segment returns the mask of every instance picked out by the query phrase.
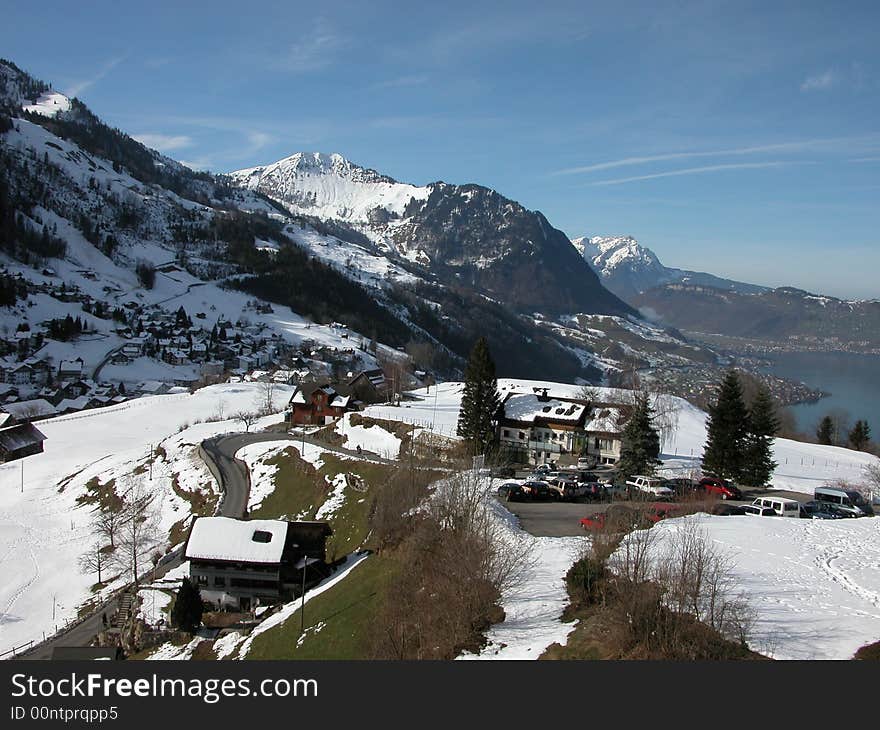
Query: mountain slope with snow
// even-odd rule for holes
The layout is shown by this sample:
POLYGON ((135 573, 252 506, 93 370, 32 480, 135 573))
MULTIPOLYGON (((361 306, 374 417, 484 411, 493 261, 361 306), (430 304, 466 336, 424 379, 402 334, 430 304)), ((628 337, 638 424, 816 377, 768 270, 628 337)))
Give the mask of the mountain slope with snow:
POLYGON ((585 236, 573 239, 571 243, 602 279, 604 285, 631 305, 641 292, 672 282, 682 282, 744 293, 759 293, 767 288, 722 278, 706 273, 665 267, 652 250, 642 245, 632 236, 585 236))
POLYGON ((400 183, 373 170, 364 168, 350 162, 337 153, 329 154, 299 152, 269 165, 250 168, 233 172, 229 176, 243 187, 260 191, 284 203, 290 212, 368 224, 373 218, 386 215, 401 216, 412 200, 425 200, 429 194, 429 188, 400 183))

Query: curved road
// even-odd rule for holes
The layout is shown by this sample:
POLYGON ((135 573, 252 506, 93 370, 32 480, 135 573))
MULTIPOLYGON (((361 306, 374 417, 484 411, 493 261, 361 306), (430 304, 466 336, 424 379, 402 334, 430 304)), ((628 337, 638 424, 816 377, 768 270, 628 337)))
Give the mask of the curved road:
MULTIPOLYGON (((245 518, 250 490, 250 477, 246 464, 235 457, 236 452, 248 444, 271 441, 291 441, 292 445, 304 442, 331 451, 353 457, 389 464, 396 463, 366 451, 360 453, 288 432, 259 432, 255 433, 239 433, 212 438, 202 442, 200 451, 210 470, 219 481, 222 495, 217 513, 222 516, 237 518, 245 518)), ((81 622, 17 656, 23 659, 51 659, 52 650, 57 647, 87 647, 98 633, 103 630, 102 613, 111 619, 118 609, 120 591, 81 622)), ((144 574, 151 580, 161 577, 182 563, 182 546, 166 555, 160 562, 155 572, 144 574)))

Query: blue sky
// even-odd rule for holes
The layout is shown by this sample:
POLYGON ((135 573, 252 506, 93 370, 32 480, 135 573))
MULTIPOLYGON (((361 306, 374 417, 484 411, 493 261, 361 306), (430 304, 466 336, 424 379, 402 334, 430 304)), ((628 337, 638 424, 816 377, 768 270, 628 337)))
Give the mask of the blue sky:
POLYGON ((61 90, 78 96, 106 121, 192 165, 224 171, 266 163, 300 150, 336 152, 405 182, 479 182, 541 212, 570 236, 629 233, 654 250, 666 264, 769 285, 792 285, 841 296, 880 298, 880 4, 781 2, 520 3, 280 2, 217 2, 150 3, 121 8, 117 2, 7 4, 0 33, 0 54, 61 90))

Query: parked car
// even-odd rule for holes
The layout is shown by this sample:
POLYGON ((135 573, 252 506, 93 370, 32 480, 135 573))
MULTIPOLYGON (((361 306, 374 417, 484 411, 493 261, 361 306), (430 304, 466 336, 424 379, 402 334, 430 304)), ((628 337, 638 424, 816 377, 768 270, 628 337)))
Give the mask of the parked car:
POLYGON ((596 531, 606 529, 616 532, 626 532, 630 530, 650 526, 644 515, 640 510, 622 505, 612 505, 604 512, 597 512, 581 519, 580 524, 585 531, 596 531))
POLYGON ((665 484, 679 496, 690 496, 699 490, 699 483, 691 478, 683 477, 675 477, 666 480, 665 484))
POLYGON ((521 485, 523 489, 530 499, 538 501, 556 499, 556 494, 551 488, 548 482, 540 480, 528 480, 521 485))
POLYGON ((673 505, 666 503, 655 503, 650 508, 644 517, 653 524, 654 524, 668 517, 676 517, 680 509, 677 505, 673 505))
POLYGON ((627 480, 626 485, 642 496, 658 499, 670 498, 674 496, 674 491, 664 484, 664 480, 660 478, 640 475, 636 475, 627 480))
POLYGON ((496 489, 496 495, 501 499, 508 501, 519 501, 524 500, 527 496, 521 485, 517 482, 505 482, 496 489))
POLYGON ((727 480, 712 476, 705 476, 700 479, 699 485, 708 495, 717 496, 724 500, 729 499, 742 499, 742 494, 738 487, 731 482, 727 480))
POLYGON ((549 481, 550 489, 556 492, 558 500, 572 501, 583 496, 586 492, 584 485, 571 478, 560 477, 549 481))
POLYGON ((786 517, 799 518, 802 510, 801 503, 796 500, 779 497, 759 497, 754 499, 752 505, 762 507, 773 509, 776 515, 786 517))
POLYGON ((840 506, 821 501, 814 500, 803 504, 801 516, 806 518, 815 519, 840 519, 855 518, 856 516, 853 512, 841 509, 840 506))
POLYGON ((857 491, 831 487, 817 487, 814 492, 814 501, 821 502, 835 507, 839 510, 857 517, 874 515, 873 507, 867 499, 857 491))
POLYGON ((599 502, 611 500, 611 496, 609 493, 606 485, 596 481, 581 483, 583 490, 583 498, 592 502, 599 502))
POLYGON ((580 457, 577 461, 577 469, 586 469, 588 470, 594 467, 596 463, 595 457, 580 457))
POLYGON ((764 507, 754 504, 744 506, 744 514, 750 516, 762 516, 769 517, 778 516, 775 510, 770 507, 764 507))
POLYGON ((721 516, 740 516, 746 514, 746 505, 735 505, 724 502, 719 502, 711 506, 710 511, 709 509, 710 514, 721 516))

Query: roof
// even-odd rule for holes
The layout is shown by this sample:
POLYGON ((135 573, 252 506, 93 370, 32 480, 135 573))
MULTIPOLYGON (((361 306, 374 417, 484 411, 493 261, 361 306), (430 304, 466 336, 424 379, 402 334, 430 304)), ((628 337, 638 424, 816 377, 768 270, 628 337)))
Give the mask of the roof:
POLYGON ((584 404, 563 401, 551 398, 545 400, 534 394, 510 394, 503 404, 505 418, 512 420, 529 423, 533 423, 538 419, 555 422, 575 424, 583 419, 586 409, 584 404))
POLYGON ((0 446, 8 452, 12 452, 39 443, 46 440, 46 436, 30 423, 24 423, 0 429, 0 446))
POLYGON ((240 520, 224 517, 201 517, 194 521, 185 549, 185 558, 195 559, 261 563, 280 563, 285 544, 289 522, 281 520, 240 520))
POLYGON ((19 418, 33 418, 53 416, 57 413, 55 406, 44 399, 33 399, 11 403, 4 404, 4 410, 19 418))
POLYGON ((620 433, 622 420, 621 411, 617 408, 596 408, 592 413, 589 421, 585 424, 584 429, 589 432, 610 433, 620 433))

